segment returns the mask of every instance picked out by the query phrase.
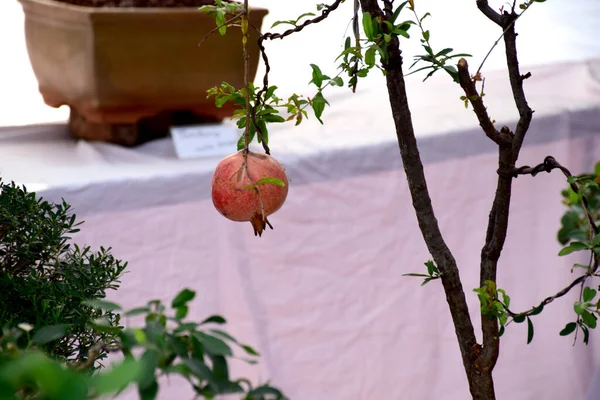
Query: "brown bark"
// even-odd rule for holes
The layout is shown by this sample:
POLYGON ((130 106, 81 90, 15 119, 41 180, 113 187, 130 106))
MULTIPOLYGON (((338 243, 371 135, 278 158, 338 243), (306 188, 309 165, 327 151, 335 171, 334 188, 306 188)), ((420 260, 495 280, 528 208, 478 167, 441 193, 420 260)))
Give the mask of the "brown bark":
MULTIPOLYGON (((394 37, 387 45, 389 57, 383 66, 386 71, 386 82, 402 160, 419 226, 428 249, 441 272, 443 286, 455 329, 471 394, 474 400, 496 400, 492 372, 499 355, 498 321, 481 314, 483 345, 477 343, 455 259, 443 239, 433 209, 413 128, 402 68, 402 58, 398 39, 394 37)), ((527 77, 520 74, 518 63, 514 25, 517 17, 514 13, 499 14, 489 6, 487 0, 476 0, 477 7, 491 20, 503 29, 511 86, 520 117, 514 134, 507 126, 498 131, 489 117, 481 98, 477 93, 475 83, 470 77, 466 60, 461 60, 458 66, 461 86, 471 103, 483 130, 499 147, 498 180, 496 193, 490 214, 485 244, 481 253, 481 266, 480 281, 482 286, 487 279, 496 282, 498 261, 505 243, 507 232, 514 167, 533 113, 527 104, 523 88, 523 80, 527 77)), ((374 16, 384 17, 390 14, 391 3, 384 0, 386 13, 379 6, 377 0, 360 0, 362 10, 374 16)))
MULTIPOLYGON (((413 127, 410 111, 408 104, 402 64, 402 59, 398 38, 393 38, 387 45, 389 58, 385 64, 387 87, 401 155, 413 204, 420 229, 428 249, 441 272, 443 286, 455 329, 463 362, 472 396, 476 400, 495 400, 494 387, 490 369, 486 370, 478 361, 481 354, 481 346, 477 343, 458 269, 455 259, 444 241, 435 216, 428 189, 413 127)), ((362 9, 374 16, 382 16, 383 12, 375 0, 360 0, 362 9)))

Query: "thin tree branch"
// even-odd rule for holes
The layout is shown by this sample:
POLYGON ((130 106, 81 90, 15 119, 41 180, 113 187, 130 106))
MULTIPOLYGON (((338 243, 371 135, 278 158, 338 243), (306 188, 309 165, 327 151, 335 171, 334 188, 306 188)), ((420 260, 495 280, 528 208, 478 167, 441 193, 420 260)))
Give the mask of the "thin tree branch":
MULTIPOLYGON (((484 285, 486 281, 497 282, 497 271, 498 261, 505 243, 508 226, 512 185, 512 173, 526 134, 530 124, 533 113, 527 103, 523 89, 523 79, 519 70, 516 43, 515 21, 518 17, 514 10, 510 13, 498 14, 489 7, 487 0, 476 0, 478 8, 491 20, 503 29, 506 52, 506 58, 513 95, 520 116, 511 145, 499 145, 499 157, 498 180, 496 193, 489 218, 486 241, 481 253, 480 286, 484 285)), ((481 362, 485 368, 493 369, 497 361, 499 353, 498 321, 481 314, 483 341, 483 350, 481 362)), ((509 128, 503 127, 503 131, 510 134, 509 128)))
MULTIPOLYGON (((471 392, 475 399, 488 400, 493 399, 493 388, 491 399, 489 388, 491 381, 491 375, 485 375, 487 385, 476 381, 480 375, 475 369, 475 362, 479 354, 480 347, 477 343, 458 269, 454 258, 443 238, 432 205, 412 123, 402 68, 402 58, 398 38, 394 36, 386 46, 390 58, 382 64, 386 72, 386 78, 390 102, 405 173, 418 223, 426 245, 441 273, 441 279, 452 318, 471 392)), ((369 12, 372 17, 383 17, 384 15, 376 0, 360 0, 363 12, 369 12)))
POLYGON ((514 21, 518 18, 518 14, 503 14, 503 23, 505 27, 504 39, 506 50, 506 57, 510 81, 514 99, 517 108, 520 116, 515 132, 515 138, 513 144, 513 162, 517 161, 519 153, 523 143, 525 135, 529 127, 533 113, 527 102, 523 87, 524 76, 521 76, 517 54, 515 25, 514 21))
POLYGON ((487 17, 496 24, 501 26, 501 14, 498 13, 491 8, 488 3, 488 0, 477 0, 477 6, 480 11, 487 17))
MULTIPOLYGON (((499 42, 504 36, 507 30, 512 26, 514 26, 514 24, 530 7, 528 6, 519 14, 512 21, 509 25, 505 27, 501 35, 500 36, 494 43, 482 61, 480 65, 477 70, 478 74, 481 70, 484 64, 494 49, 498 44, 499 42)), ((512 9, 514 14, 515 7, 515 3, 513 3, 512 9)))
POLYGON ((482 98, 477 91, 476 86, 476 81, 471 78, 468 68, 468 64, 465 58, 461 58, 458 63, 459 82, 472 106, 475 113, 483 130, 489 138, 499 145, 505 145, 512 144, 512 138, 506 131, 499 132, 494 126, 488 114, 482 98))
POLYGON ((255 94, 255 102, 251 114, 254 127, 260 139, 266 154, 270 154, 270 150, 266 142, 265 142, 263 133, 260 127, 257 123, 256 117, 256 113, 263 105, 263 101, 262 96, 267 92, 269 85, 269 75, 271 68, 264 44, 264 40, 269 40, 282 39, 294 33, 302 31, 307 26, 321 22, 328 17, 331 12, 337 9, 344 0, 335 0, 335 2, 323 8, 321 14, 315 18, 309 19, 300 24, 281 33, 266 33, 259 36, 258 45, 265 68, 265 72, 263 78, 263 87, 255 94))
MULTIPOLYGON (((513 317, 520 316, 527 316, 537 314, 540 308, 567 294, 575 287, 581 284, 583 286, 586 280, 598 271, 599 263, 598 257, 591 251, 592 255, 590 261, 589 268, 586 274, 579 277, 574 280, 568 285, 554 295, 546 298, 537 306, 523 312, 516 313, 507 308, 506 309, 509 315, 513 317)), ((568 178, 572 176, 570 171, 559 163, 551 156, 547 156, 542 163, 534 167, 524 166, 519 168, 515 168, 513 172, 514 177, 521 175, 530 175, 534 177, 539 173, 544 171, 548 173, 555 169, 559 169, 568 178)), ((593 234, 593 236, 598 235, 600 231, 594 220, 589 210, 587 198, 582 195, 581 204, 593 234)), ((578 194, 579 189, 576 183, 570 183, 570 188, 578 194)))
MULTIPOLYGON (((531 175, 534 177, 539 173, 544 171, 548 173, 555 169, 559 169, 568 179, 573 176, 570 171, 559 163, 551 156, 547 156, 544 160, 544 162, 534 167, 525 166, 514 169, 512 173, 514 177, 521 175, 531 175)), ((594 235, 600 234, 600 230, 596 224, 594 219, 589 209, 587 198, 582 195, 581 203, 582 207, 590 225, 590 229, 593 231, 594 235)), ((575 183, 570 183, 571 189, 576 193, 578 193, 579 189, 575 183)))

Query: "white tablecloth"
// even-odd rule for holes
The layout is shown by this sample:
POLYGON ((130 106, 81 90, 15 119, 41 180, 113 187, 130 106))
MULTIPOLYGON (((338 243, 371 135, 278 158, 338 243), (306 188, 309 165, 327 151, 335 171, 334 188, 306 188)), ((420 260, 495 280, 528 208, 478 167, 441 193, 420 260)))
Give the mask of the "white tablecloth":
MULTIPOLYGON (((271 218, 276 229, 256 239, 249 224, 232 223, 219 216, 210 202, 210 178, 217 159, 178 161, 168 138, 133 149, 71 140, 64 125, 64 111, 43 109, 26 70, 20 86, 2 74, 1 84, 10 89, 2 94, 2 125, 30 124, 25 126, 0 128, 0 176, 26 184, 50 200, 67 199, 86 222, 77 240, 95 246, 113 246, 113 253, 131 263, 120 290, 110 298, 132 307, 150 298, 169 299, 185 285, 199 292, 191 313, 197 319, 214 312, 227 316, 232 333, 259 348, 264 356, 258 368, 235 365, 238 373, 271 380, 295 400, 468 399, 466 382, 444 295, 437 281, 420 289, 419 281, 400 274, 423 271, 428 255, 417 226, 400 161, 382 77, 376 74, 362 85, 357 96, 340 89, 330 92, 324 127, 311 120, 297 128, 286 125, 272 128, 272 153, 285 165, 293 181, 285 207, 271 218), (48 120, 56 124, 29 125, 48 120)), ((540 20, 532 9, 528 18, 538 24, 523 24, 519 43, 534 52, 542 34, 558 40, 544 40, 533 57, 523 56, 525 65, 548 64, 529 68, 534 76, 525 82, 529 100, 536 113, 520 162, 537 165, 549 153, 576 172, 587 171, 600 156, 600 59, 596 35, 580 36, 581 31, 597 25, 597 2, 577 2, 580 22, 568 25, 569 17, 550 19, 556 13, 570 12, 569 3, 558 1, 539 5, 540 20)), ((473 113, 462 106, 460 88, 441 75, 422 85, 418 77, 410 77, 408 86, 412 112, 440 225, 456 256, 467 292, 478 285, 479 256, 495 185, 496 148, 478 128, 473 113)), ((556 302, 535 319, 535 341, 527 347, 525 325, 511 325, 503 339, 501 356, 495 372, 499 399, 584 399, 600 360, 598 335, 594 334, 590 346, 572 346, 571 340, 559 337, 560 328, 574 319, 574 294, 556 302)), ((571 278, 569 268, 574 258, 557 258, 556 234, 563 209, 559 193, 565 180, 558 174, 520 178, 515 183, 509 236, 500 266, 499 284, 511 294, 515 310, 526 308, 561 288, 571 278)), ((282 75, 300 71, 308 77, 307 64, 328 54, 305 51, 308 39, 326 31, 341 38, 348 20, 334 16, 335 31, 320 26, 295 39, 304 46, 286 50, 281 43, 269 44, 275 65, 272 82, 291 90, 297 82, 282 75)), ((503 70, 486 69, 486 103, 493 119, 513 127, 517 116, 503 70)), ((495 40, 495 28, 474 38, 469 24, 454 24, 448 35, 437 34, 440 42, 462 37, 461 45, 481 59, 487 49, 480 42, 495 40)), ((174 381, 164 384, 160 399, 192 398, 186 386, 174 381)), ((272 1, 272 21, 299 10, 301 1, 278 8, 272 1)), ((436 19, 448 14, 450 5, 431 1, 436 19)), ((475 317, 479 305, 475 294, 468 292, 469 305, 475 317)), ((7 70, 27 64, 19 57, 7 70)), ((476 24, 487 25, 475 11, 476 24)))

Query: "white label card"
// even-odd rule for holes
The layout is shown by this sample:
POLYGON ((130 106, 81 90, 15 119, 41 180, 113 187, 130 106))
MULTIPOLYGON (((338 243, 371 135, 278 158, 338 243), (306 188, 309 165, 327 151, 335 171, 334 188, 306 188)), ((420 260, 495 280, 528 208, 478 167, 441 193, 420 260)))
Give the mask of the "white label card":
POLYGON ((242 133, 235 126, 223 124, 201 124, 203 125, 175 126, 170 129, 176 154, 179 159, 187 159, 207 157, 224 156, 234 153, 237 148, 237 142, 242 133))

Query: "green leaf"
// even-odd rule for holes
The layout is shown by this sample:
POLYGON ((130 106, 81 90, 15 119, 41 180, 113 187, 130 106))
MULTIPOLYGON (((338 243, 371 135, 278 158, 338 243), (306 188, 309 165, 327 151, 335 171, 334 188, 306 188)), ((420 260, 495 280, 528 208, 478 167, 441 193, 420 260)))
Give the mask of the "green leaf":
POLYGON ((574 310, 578 315, 582 315, 586 308, 586 304, 582 302, 576 302, 574 305, 574 310))
POLYGON ((321 124, 323 124, 323 121, 321 119, 324 109, 326 104, 328 104, 327 100, 323 97, 322 93, 319 91, 314 97, 311 102, 312 107, 316 117, 321 124))
POLYGON ((231 96, 217 96, 215 99, 215 104, 217 108, 221 108, 226 104, 229 99, 230 101, 231 96))
POLYGON ((373 67, 375 64, 375 57, 377 50, 375 46, 370 46, 365 53, 365 62, 369 67, 373 67))
POLYGON ((178 308, 181 306, 194 299, 195 295, 195 292, 191 290, 186 288, 187 289, 184 289, 179 293, 177 295, 173 300, 171 304, 172 308, 178 308))
POLYGON ((438 52, 435 56, 437 58, 444 56, 452 52, 454 50, 451 48, 446 48, 438 52))
POLYGON ((124 313, 125 316, 135 316, 149 313, 150 311, 151 310, 147 307, 136 307, 138 308, 134 308, 124 313))
POLYGON ((255 349, 248 345, 241 345, 242 349, 244 349, 245 350, 247 354, 255 356, 260 356, 260 355, 255 349))
POLYGON ((201 322, 200 325, 209 323, 224 324, 226 323, 226 319, 221 316, 217 315, 212 315, 201 322))
POLYGON ((429 277, 424 280, 421 285, 422 286, 426 285, 428 283, 433 280, 441 278, 438 276, 435 277, 429 277))
POLYGON ((294 26, 296 25, 290 20, 286 21, 277 21, 272 24, 271 28, 273 28, 279 25, 284 24, 288 24, 294 26))
POLYGON ((498 334, 498 337, 500 337, 504 334, 505 330, 505 326, 503 325, 501 326, 500 326, 498 334))
POLYGON ((427 30, 422 33, 422 35, 425 40, 425 41, 429 41, 430 36, 430 32, 427 30))
POLYGON ((270 86, 265 93, 265 99, 269 99, 273 96, 275 91, 278 87, 276 86, 270 86))
POLYGON ((588 302, 592 300, 596 295, 597 291, 596 290, 589 287, 585 287, 583 293, 583 300, 584 302, 588 302))
POLYGON ((296 24, 303 18, 311 16, 315 16, 315 14, 311 12, 307 12, 302 14, 295 20, 296 24))
POLYGON ((138 375, 137 380, 139 387, 143 389, 150 387, 155 381, 155 375, 157 366, 158 368, 160 355, 158 351, 153 349, 147 349, 144 353, 140 359, 141 368, 138 375))
POLYGON ((276 399, 284 399, 283 394, 278 390, 274 388, 265 385, 257 388, 248 393, 248 399, 263 399, 267 398, 271 399, 274 395, 276 399))
POLYGON ((584 243, 576 241, 577 242, 573 242, 566 247, 565 247, 560 251, 558 255, 561 256, 567 255, 572 253, 576 251, 579 251, 589 249, 588 245, 584 243))
POLYGON ((182 361, 189 369, 192 374, 199 378, 208 382, 212 386, 215 391, 218 391, 218 383, 215 378, 212 372, 208 366, 199 360, 193 359, 183 359, 182 361))
POLYGON ((571 323, 566 324, 565 328, 563 328, 560 332, 560 336, 566 336, 570 334, 576 330, 577 325, 575 322, 571 322, 571 323))
POLYGON ((272 184, 281 187, 285 187, 285 183, 279 179, 277 178, 270 177, 266 177, 261 179, 256 182, 257 185, 264 184, 272 184))
POLYGON ((39 345, 43 345, 56 340, 61 339, 65 335, 67 331, 69 326, 66 324, 60 324, 44 327, 43 327, 34 333, 32 340, 33 343, 39 345))
POLYGON ((98 308, 107 311, 121 310, 121 306, 113 302, 95 299, 89 299, 91 300, 86 300, 82 301, 82 304, 87 305, 91 307, 98 308))
POLYGON ((331 81, 331 85, 334 86, 340 86, 340 87, 344 85, 344 82, 342 78, 338 76, 338 77, 333 78, 331 81))
POLYGON ((435 267, 434 263, 431 261, 427 261, 425 264, 426 267, 429 275, 433 275, 435 267))
POLYGON ((405 1, 399 5, 394 12, 390 22, 394 23, 396 21, 402 10, 408 3, 408 1, 405 1))
POLYGON ((516 323, 520 323, 524 322, 525 318, 525 316, 521 314, 513 317, 514 322, 516 323))
POLYGON ((221 330, 215 329, 210 329, 209 332, 213 333, 221 337, 234 343, 238 343, 236 339, 226 332, 221 330))
POLYGON ((323 75, 319 67, 318 66, 314 64, 310 64, 310 67, 311 65, 313 71, 312 76, 312 81, 317 87, 321 88, 323 80, 323 75))
POLYGON ((583 321, 589 328, 594 329, 595 329, 597 324, 597 320, 594 315, 589 312, 586 309, 581 315, 583 321))
POLYGON ((155 379, 150 385, 144 388, 138 387, 138 391, 139 399, 142 400, 155 400, 158 394, 159 388, 158 382, 155 379))
POLYGON ((225 35, 227 26, 226 28, 225 21, 226 23, 225 15, 225 11, 221 9, 218 9, 215 17, 216 25, 219 26, 218 32, 219 30, 220 35, 225 35))
POLYGON ((422 277, 426 278, 430 277, 430 276, 426 274, 414 273, 409 273, 405 274, 402 274, 402 276, 420 277, 422 277))
POLYGON ((95 375, 92 379, 92 385, 96 390, 98 395, 103 395, 112 394, 122 390, 135 381, 138 377, 142 368, 142 362, 131 358, 129 358, 105 372, 100 374, 95 375))
MULTIPOLYGON (((269 114, 262 116, 261 120, 271 123, 281 123, 285 122, 285 120, 282 116, 273 114, 269 114)), ((264 129, 260 130, 263 131, 264 131, 264 129)))
POLYGON ((233 354, 231 348, 222 340, 213 336, 206 334, 202 332, 196 332, 193 334, 204 347, 206 351, 214 355, 232 356, 233 354))
POLYGON ((121 328, 117 326, 112 325, 110 321, 102 317, 88 323, 89 326, 96 331, 101 332, 114 334, 118 334, 122 332, 121 328))
POLYGON ((530 344, 534 336, 534 327, 529 317, 527 317, 528 332, 527 337, 527 344, 530 344))
POLYGON ((541 305, 535 308, 534 308, 530 315, 532 315, 532 316, 540 314, 543 311, 544 307, 545 306, 541 305))
POLYGON ((362 18, 363 30, 364 28, 365 36, 371 41, 373 41, 373 22, 371 16, 369 12, 364 12, 362 18))
POLYGON ((175 318, 179 320, 184 319, 187 315, 189 310, 187 306, 185 305, 179 306, 176 310, 175 318))

